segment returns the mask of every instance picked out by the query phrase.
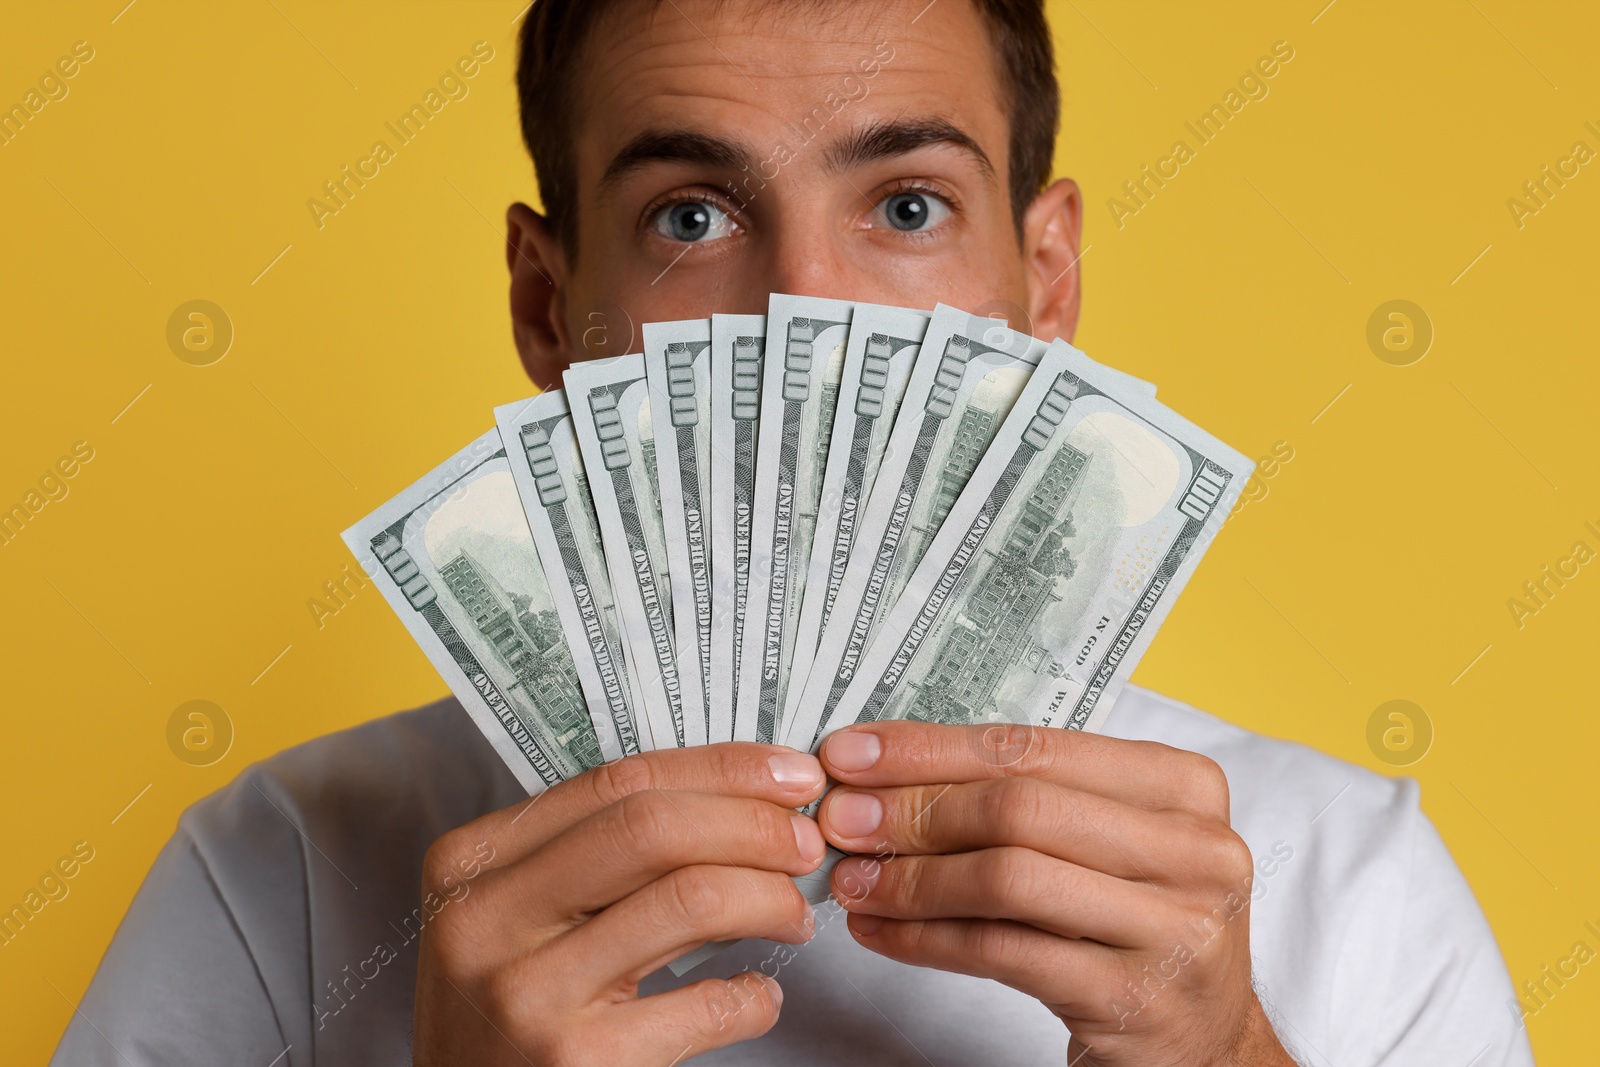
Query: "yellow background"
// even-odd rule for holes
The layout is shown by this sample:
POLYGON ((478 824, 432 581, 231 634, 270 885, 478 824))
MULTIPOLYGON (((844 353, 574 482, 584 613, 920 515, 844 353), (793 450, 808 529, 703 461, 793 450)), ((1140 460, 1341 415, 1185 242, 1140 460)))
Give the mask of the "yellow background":
MULTIPOLYGON (((319 628, 306 602, 350 560, 337 534, 491 424, 490 405, 528 394, 508 332, 500 217, 507 202, 534 195, 515 118, 513 24, 525 0, 396 5, 102 0, 8 6, 0 39, 0 104, 10 105, 81 39, 96 55, 0 154, 5 254, 0 269, 0 506, 10 508, 80 439, 96 456, 0 555, 7 713, 0 759, 0 904, 9 909, 80 839, 97 855, 0 956, 6 1062, 41 1062, 53 1046, 134 892, 183 808, 282 747, 442 696, 446 689, 370 585, 319 628), (480 39, 495 49, 465 100, 452 103, 320 232, 305 204, 480 39), (172 309, 197 297, 224 307, 237 333, 227 357, 207 368, 179 362, 164 339, 172 309), (167 747, 168 716, 191 698, 217 702, 237 729, 231 751, 213 767, 186 766, 167 747)), ((1518 983, 1567 956, 1600 910, 1594 835, 1600 563, 1590 563, 1519 630, 1506 601, 1600 525, 1594 320, 1600 163, 1590 163, 1519 230, 1506 202, 1581 140, 1600 150, 1595 7, 1473 2, 1128 5, 1085 1, 1052 5, 1066 98, 1057 167, 1086 189, 1084 348, 1160 385, 1162 399, 1254 457, 1286 441, 1295 454, 1218 542, 1135 678, 1246 726, 1387 771, 1366 742, 1369 715, 1388 699, 1414 700, 1434 724, 1432 750, 1407 771, 1487 910, 1518 983), (1269 87, 1119 230, 1105 202, 1181 137, 1279 39, 1295 50, 1269 87), (1427 357, 1406 368, 1381 363, 1365 341, 1368 315, 1393 298, 1420 304, 1437 332, 1427 357)), ((1585 968, 1528 1025, 1544 1063, 1593 1062, 1600 970, 1585 968)))

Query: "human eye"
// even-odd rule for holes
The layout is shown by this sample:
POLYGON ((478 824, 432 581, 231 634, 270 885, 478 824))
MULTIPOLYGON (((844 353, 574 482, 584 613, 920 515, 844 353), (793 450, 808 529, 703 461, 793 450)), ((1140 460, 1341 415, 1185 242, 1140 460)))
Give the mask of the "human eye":
POLYGON ((669 240, 682 243, 708 243, 737 233, 739 229, 731 214, 721 207, 706 199, 681 199, 659 206, 649 213, 648 227, 657 234, 669 240))
POLYGON ((953 213, 953 208, 945 197, 928 189, 912 187, 897 190, 888 194, 873 207, 870 225, 906 233, 919 233, 934 230, 946 222, 953 213))

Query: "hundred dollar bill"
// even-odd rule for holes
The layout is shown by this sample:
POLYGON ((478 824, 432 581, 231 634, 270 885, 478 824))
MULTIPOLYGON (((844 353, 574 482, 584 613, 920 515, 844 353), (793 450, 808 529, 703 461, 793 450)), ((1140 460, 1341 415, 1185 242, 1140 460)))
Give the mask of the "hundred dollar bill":
POLYGON ((735 739, 770 742, 778 737, 810 554, 853 305, 844 301, 773 294, 769 300, 766 354, 763 371, 755 504, 745 611, 747 626, 739 651, 741 662, 735 713, 735 739))
POLYGON ((755 489, 758 420, 766 330, 766 315, 713 315, 712 320, 711 408, 711 487, 712 637, 709 741, 734 740, 734 712, 740 668, 739 650, 743 636, 755 489))
MULTIPOLYGON (((801 684, 796 721, 785 736, 789 744, 814 744, 907 580, 1047 346, 1045 342, 1008 328, 1002 320, 978 316, 941 304, 935 310, 907 384, 901 409, 907 417, 896 419, 855 540, 860 549, 852 552, 818 641, 812 669, 801 684)), ((1123 372, 1096 364, 1104 380, 1128 394, 1152 398, 1156 387, 1123 372)))
POLYGON ((343 539, 380 586, 383 595, 492 746, 531 794, 602 763, 604 756, 497 430, 490 430, 399 495, 344 532, 343 539))
POLYGON ((843 576, 798 705, 802 713, 786 737, 797 747, 815 741, 853 678, 901 589, 1048 346, 992 319, 976 317, 944 304, 934 311, 917 357, 843 576))
POLYGON ((1046 353, 972 473, 826 725, 824 733, 856 721, 903 717, 946 723, 1006 722, 1096 731, 1242 489, 1251 461, 1158 403, 1111 386, 1113 376, 1066 343, 1058 340, 1046 353))
POLYGON ((711 637, 710 539, 707 521, 710 508, 710 461, 711 323, 709 318, 662 323, 647 323, 643 328, 644 355, 651 409, 660 422, 655 452, 668 573, 674 610, 674 639, 680 683, 686 745, 703 745, 708 741, 711 637))
POLYGON ((803 599, 795 638, 785 707, 781 718, 785 743, 809 749, 820 721, 800 709, 803 686, 811 670, 820 638, 836 602, 866 503, 874 483, 888 438, 930 318, 927 312, 858 302, 854 307, 843 365, 803 599), (803 721, 804 738, 796 738, 794 723, 803 721))
POLYGON ((556 609, 565 631, 604 754, 609 760, 653 747, 648 735, 640 737, 641 710, 636 706, 593 506, 564 392, 556 390, 494 409, 496 420, 539 557, 543 563, 556 609))
POLYGON ((565 390, 594 504, 624 638, 632 652, 630 662, 639 683, 650 734, 655 748, 682 747, 685 741, 681 688, 672 633, 673 609, 667 571, 651 409, 643 355, 635 354, 575 364, 564 373, 565 390))

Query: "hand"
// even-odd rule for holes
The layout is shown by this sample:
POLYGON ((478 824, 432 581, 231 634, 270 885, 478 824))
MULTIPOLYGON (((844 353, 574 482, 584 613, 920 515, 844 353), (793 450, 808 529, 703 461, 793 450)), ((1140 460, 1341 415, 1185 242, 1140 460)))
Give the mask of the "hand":
POLYGON ((1211 759, 1170 747, 1061 730, 1006 726, 953 727, 905 720, 851 727, 828 736, 820 752, 824 766, 842 784, 825 798, 817 820, 829 842, 846 852, 864 853, 841 862, 833 872, 832 892, 850 912, 849 928, 859 943, 894 960, 995 979, 1039 999, 1071 1029, 1070 1062, 1076 1067, 1096 1065, 1294 1065, 1274 1034, 1252 987, 1248 931, 1253 867, 1249 849, 1230 827, 1226 777, 1211 759))
POLYGON ((764 1034, 776 1020, 783 995, 776 982, 750 971, 729 980, 710 979, 652 997, 637 997, 641 978, 708 940, 754 937, 790 943, 806 942, 814 931, 814 917, 790 877, 815 871, 825 851, 816 823, 793 812, 820 794, 825 779, 816 758, 775 745, 721 744, 690 750, 664 750, 606 764, 513 807, 483 817, 444 835, 431 846, 424 864, 423 900, 440 902, 421 940, 415 1011, 415 1061, 418 1065, 670 1065, 691 1055, 764 1034))

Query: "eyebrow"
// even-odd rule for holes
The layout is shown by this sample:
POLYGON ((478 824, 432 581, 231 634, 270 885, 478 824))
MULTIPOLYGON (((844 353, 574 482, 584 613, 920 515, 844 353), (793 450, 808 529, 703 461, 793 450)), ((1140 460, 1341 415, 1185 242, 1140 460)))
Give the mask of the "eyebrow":
POLYGON ((987 155, 972 137, 950 122, 938 118, 917 120, 877 121, 869 124, 828 148, 825 159, 834 170, 845 170, 879 160, 908 153, 922 147, 941 144, 955 147, 969 155, 989 177, 995 177, 994 166, 987 155))
MULTIPOLYGON (((841 171, 910 152, 923 147, 942 144, 954 147, 969 155, 990 178, 995 177, 995 169, 988 156, 971 136, 950 122, 939 119, 874 121, 827 148, 824 159, 832 169, 841 171)), ((602 191, 614 186, 630 174, 657 162, 686 162, 734 170, 750 170, 756 166, 755 156, 747 147, 735 141, 695 131, 651 129, 638 134, 613 156, 599 182, 602 191)))
POLYGON ((703 164, 731 170, 748 169, 755 165, 754 155, 744 146, 733 141, 693 131, 646 130, 635 137, 613 156, 600 180, 600 188, 606 189, 616 184, 628 175, 653 163, 662 162, 683 162, 703 164))

